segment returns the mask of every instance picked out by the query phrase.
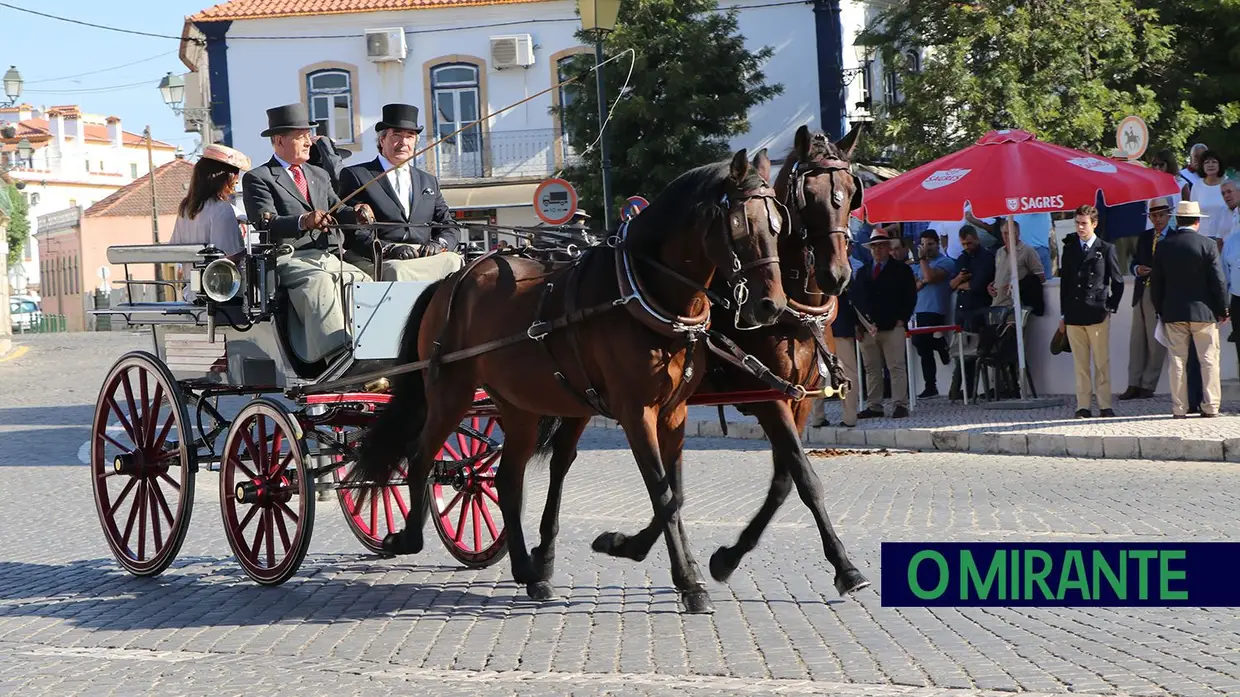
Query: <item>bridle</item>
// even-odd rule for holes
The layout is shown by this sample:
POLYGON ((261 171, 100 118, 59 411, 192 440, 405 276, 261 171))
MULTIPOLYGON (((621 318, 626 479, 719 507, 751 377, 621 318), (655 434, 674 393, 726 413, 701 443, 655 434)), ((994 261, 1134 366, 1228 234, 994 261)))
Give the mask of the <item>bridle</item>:
POLYGON ((741 326, 741 308, 749 299, 748 279, 744 274, 751 269, 766 265, 779 263, 779 255, 761 257, 742 264, 737 249, 738 242, 753 235, 744 206, 751 200, 761 199, 767 214, 768 226, 777 239, 783 232, 783 220, 789 216, 787 207, 781 202, 773 188, 764 183, 756 188, 741 191, 734 201, 725 193, 720 200, 720 207, 724 209, 727 231, 727 243, 732 256, 731 271, 724 266, 718 267, 725 270, 725 279, 732 291, 732 299, 735 304, 734 326, 739 330, 758 330, 762 325, 747 327, 741 326))
MULTIPOLYGON (((816 259, 810 239, 811 235, 808 226, 803 223, 802 214, 808 208, 805 193, 806 181, 812 177, 824 174, 830 175, 831 189, 831 205, 837 210, 843 208, 845 192, 836 185, 835 171, 848 171, 854 182, 855 190, 849 205, 849 213, 862 205, 864 197, 864 188, 861 179, 856 175, 851 173, 852 164, 838 158, 817 158, 806 164, 798 161, 793 164, 787 191, 788 207, 791 211, 790 217, 793 227, 799 229, 805 256, 805 268, 804 291, 810 294, 809 283, 816 275, 816 259)), ((816 231, 812 234, 844 235, 850 242, 853 238, 851 230, 846 226, 833 226, 824 231, 816 231)))

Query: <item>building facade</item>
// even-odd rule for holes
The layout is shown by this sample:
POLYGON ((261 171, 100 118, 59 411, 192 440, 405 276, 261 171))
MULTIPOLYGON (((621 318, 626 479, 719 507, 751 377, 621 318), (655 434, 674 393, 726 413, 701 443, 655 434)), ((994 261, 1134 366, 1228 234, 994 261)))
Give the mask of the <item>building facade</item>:
MULTIPOLYGON (((25 184, 22 194, 28 200, 31 229, 19 266, 9 269, 10 284, 19 291, 42 287, 41 266, 37 237, 39 217, 68 208, 88 208, 140 177, 149 174, 147 147, 143 136, 123 130, 121 118, 81 113, 78 106, 38 107, 25 104, 0 109, 0 144, 0 156, 11 169, 9 175, 25 184), (29 142, 33 152, 22 162, 17 147, 23 141, 29 142)), ((175 146, 154 140, 151 144, 151 155, 156 167, 175 159, 175 146)))
MULTIPOLYGON (((168 243, 174 227, 178 205, 186 193, 193 167, 188 161, 175 159, 155 169, 155 193, 153 197, 149 177, 140 177, 89 207, 79 205, 40 216, 37 236, 41 251, 40 264, 43 313, 65 315, 67 330, 82 331, 94 328, 88 311, 94 308, 94 294, 97 289, 106 289, 110 295, 120 287, 113 282, 125 279, 125 269, 108 263, 107 248, 113 245, 152 244, 155 240, 152 227, 153 208, 158 210, 159 243, 168 243)), ((153 265, 141 264, 130 267, 130 278, 137 280, 154 279, 153 265)))
MULTIPOLYGON (((306 104, 320 132, 354 154, 345 164, 364 162, 377 156, 374 127, 384 103, 403 102, 418 105, 425 130, 423 145, 458 130, 474 120, 550 88, 561 79, 563 61, 579 53, 594 51, 574 38, 580 26, 575 0, 423 0, 396 11, 392 0, 323 0, 307 12, 297 0, 235 0, 211 7, 187 19, 181 59, 192 71, 186 75, 186 107, 209 105, 214 134, 260 163, 270 157, 270 145, 262 136, 266 108, 295 101, 306 104)), ((720 7, 738 7, 741 33, 750 49, 772 46, 775 54, 763 68, 769 83, 782 83, 784 93, 750 112, 750 131, 735 139, 734 146, 789 151, 795 131, 803 123, 839 138, 864 101, 869 78, 846 79, 843 66, 855 66, 855 51, 844 50, 876 12, 871 3, 816 0, 799 4, 766 0, 726 0, 720 7), (819 70, 827 70, 835 78, 825 88, 819 70), (824 42, 829 43, 834 59, 823 60, 824 42)), ((467 130, 423 155, 418 165, 440 178, 448 204, 458 213, 512 226, 537 223, 531 204, 537 183, 559 172, 575 157, 551 108, 567 96, 558 88, 467 130)), ((623 58, 609 65, 608 82, 622 80, 628 66, 623 58)), ((202 118, 186 118, 187 130, 201 131, 202 118)), ((649 196, 658 192, 616 192, 649 196)), ((871 65, 870 76, 882 74, 871 65)))

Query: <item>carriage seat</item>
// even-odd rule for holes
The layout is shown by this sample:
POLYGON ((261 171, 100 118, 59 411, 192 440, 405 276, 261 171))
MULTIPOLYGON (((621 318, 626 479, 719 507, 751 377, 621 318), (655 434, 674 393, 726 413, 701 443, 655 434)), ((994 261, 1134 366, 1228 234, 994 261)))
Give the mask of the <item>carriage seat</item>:
POLYGON ((143 263, 160 264, 170 264, 174 263, 189 264, 199 262, 203 260, 201 252, 205 247, 200 244, 145 244, 141 245, 119 245, 109 246, 107 250, 108 263, 122 265, 143 263))

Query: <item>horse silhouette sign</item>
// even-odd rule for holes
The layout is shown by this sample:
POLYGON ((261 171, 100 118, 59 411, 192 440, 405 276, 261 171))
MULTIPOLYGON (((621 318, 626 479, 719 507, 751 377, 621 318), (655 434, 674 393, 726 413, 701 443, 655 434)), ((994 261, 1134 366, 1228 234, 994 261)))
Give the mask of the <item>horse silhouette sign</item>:
POLYGON ((551 178, 542 182, 536 189, 533 202, 536 215, 545 223, 549 225, 562 225, 570 221, 578 206, 578 195, 574 188, 568 181, 557 178, 551 178))
POLYGON ((1149 142, 1149 131, 1145 121, 1138 116, 1130 115, 1121 121, 1116 132, 1116 143, 1118 150, 1131 160, 1139 158, 1145 153, 1149 142))

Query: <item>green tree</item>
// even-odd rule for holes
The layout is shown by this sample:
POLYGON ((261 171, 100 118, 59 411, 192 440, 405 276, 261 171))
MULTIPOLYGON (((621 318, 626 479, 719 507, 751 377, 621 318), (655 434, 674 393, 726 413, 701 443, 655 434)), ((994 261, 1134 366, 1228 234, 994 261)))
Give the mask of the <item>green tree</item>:
MULTIPOLYGON (((761 66, 774 52, 769 46, 755 52, 747 50, 738 29, 737 10, 719 11, 717 0, 629 0, 622 5, 616 31, 607 36, 606 47, 612 57, 631 47, 636 53, 627 95, 616 104, 631 58, 624 56, 604 66, 609 105, 617 104, 605 131, 611 163, 612 212, 618 212, 621 200, 632 195, 654 196, 683 171, 729 156, 729 139, 749 131, 748 110, 782 93, 782 84, 767 85, 761 66)), ((597 87, 593 74, 583 75, 595 66, 593 54, 581 54, 567 62, 566 77, 583 76, 566 86, 568 105, 561 114, 573 149, 580 154, 579 163, 566 169, 565 176, 578 190, 584 208, 598 220, 602 217, 601 155, 598 147, 590 148, 599 134, 597 87)), ((593 46, 593 34, 578 33, 581 43, 593 46)))
POLYGON ((0 196, 0 206, 10 218, 7 228, 8 263, 10 267, 19 261, 30 230, 27 202, 14 185, 10 183, 0 193, 7 195, 7 206, 5 200, 6 196, 0 196))
POLYGON ((1170 143, 1186 139, 1187 121, 1163 104, 1145 77, 1167 65, 1173 54, 1174 28, 1161 24, 1157 10, 1134 0, 1027 0, 1023 2, 988 0, 909 0, 886 10, 862 40, 876 47, 898 78, 904 101, 879 109, 875 139, 892 147, 893 160, 902 167, 920 164, 969 145, 991 128, 1010 127, 1033 131, 1040 139, 1101 154, 1113 151, 1115 125, 1127 114, 1138 114, 1170 143), (923 49, 919 62, 909 58, 923 49))

